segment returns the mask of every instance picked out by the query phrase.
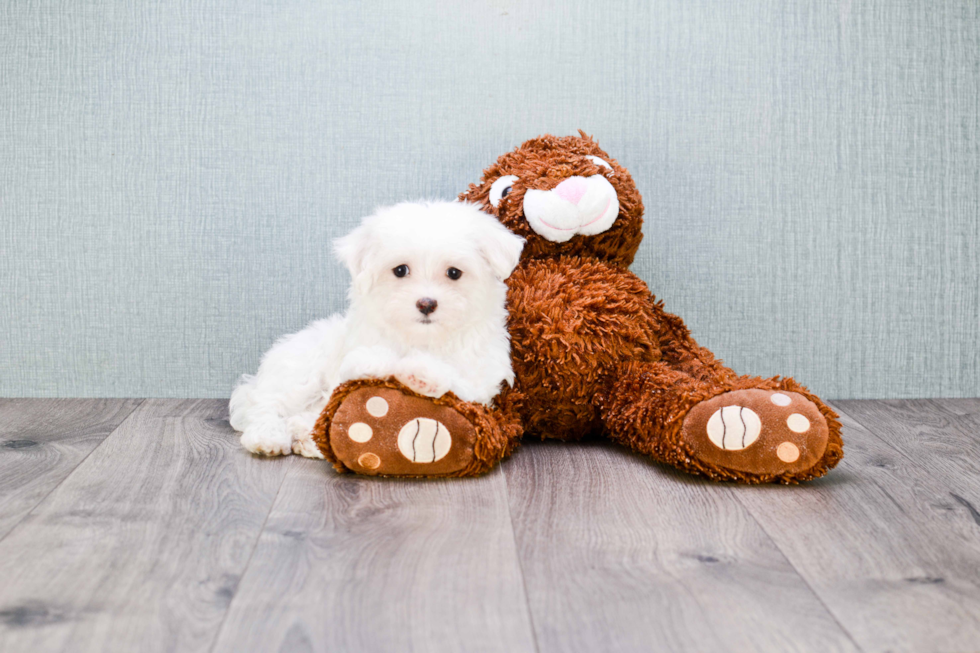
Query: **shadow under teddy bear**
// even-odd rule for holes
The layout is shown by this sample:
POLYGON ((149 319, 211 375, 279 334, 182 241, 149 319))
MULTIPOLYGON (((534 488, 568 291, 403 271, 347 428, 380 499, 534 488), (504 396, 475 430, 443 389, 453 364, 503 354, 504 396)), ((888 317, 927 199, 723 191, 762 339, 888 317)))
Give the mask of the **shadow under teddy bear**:
POLYGON ((451 394, 434 399, 418 395, 393 380, 355 380, 336 388, 312 435, 323 454, 339 471, 398 476, 470 476, 486 472, 515 449, 523 435, 573 441, 593 432, 682 470, 717 480, 794 483, 822 476, 844 456, 837 414, 793 379, 739 376, 694 341, 682 320, 664 310, 643 281, 628 270, 642 239, 643 202, 629 173, 581 131, 579 136, 534 138, 499 158, 459 199, 478 204, 527 241, 517 270, 507 279, 509 318, 515 385, 502 391, 492 408, 461 401, 451 394), (349 427, 366 422, 377 436, 359 443, 348 436, 349 427))

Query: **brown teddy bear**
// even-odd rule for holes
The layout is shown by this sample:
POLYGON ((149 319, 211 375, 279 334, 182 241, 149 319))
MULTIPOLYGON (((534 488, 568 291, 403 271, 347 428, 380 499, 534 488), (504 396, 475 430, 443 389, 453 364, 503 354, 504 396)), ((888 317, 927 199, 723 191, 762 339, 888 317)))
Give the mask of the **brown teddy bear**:
POLYGON ((404 476, 466 476, 485 472, 514 449, 522 435, 575 441, 589 434, 602 435, 664 463, 717 480, 793 483, 825 475, 844 455, 836 413, 793 379, 747 377, 736 374, 695 342, 681 319, 667 312, 638 277, 628 270, 642 238, 642 200, 629 173, 581 131, 581 136, 535 138, 499 158, 459 199, 479 203, 513 232, 527 239, 520 265, 507 281, 515 385, 504 389, 492 409, 463 402, 450 394, 437 399, 424 398, 392 380, 353 381, 338 388, 318 421, 313 437, 324 454, 341 471, 404 476), (365 443, 349 438, 348 429, 355 423, 368 423, 377 437, 365 443))

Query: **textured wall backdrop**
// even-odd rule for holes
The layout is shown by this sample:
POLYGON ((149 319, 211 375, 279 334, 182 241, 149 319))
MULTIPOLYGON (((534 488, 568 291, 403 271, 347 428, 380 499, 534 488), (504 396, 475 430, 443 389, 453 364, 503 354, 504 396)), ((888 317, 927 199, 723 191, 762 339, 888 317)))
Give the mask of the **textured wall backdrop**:
POLYGON ((329 256, 329 242, 378 204, 419 197, 452 197, 497 156, 530 136, 586 130, 632 171, 647 204, 646 239, 634 269, 687 321, 700 341, 744 373, 794 375, 830 398, 980 395, 980 4, 973 0, 841 0, 428 1, 212 0, 69 0, 0 3, 0 395, 223 396, 275 337, 342 308, 347 275, 329 256))

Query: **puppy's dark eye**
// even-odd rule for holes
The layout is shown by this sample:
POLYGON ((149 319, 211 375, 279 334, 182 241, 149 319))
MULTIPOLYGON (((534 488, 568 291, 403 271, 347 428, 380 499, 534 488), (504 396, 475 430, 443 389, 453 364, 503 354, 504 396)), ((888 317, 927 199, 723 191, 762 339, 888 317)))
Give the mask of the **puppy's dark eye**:
POLYGON ((392 270, 394 275, 399 278, 406 277, 409 273, 409 267, 404 264, 397 266, 392 270))
POLYGON ((447 268, 447 276, 452 280, 456 280, 460 279, 463 274, 462 271, 454 267, 447 268))

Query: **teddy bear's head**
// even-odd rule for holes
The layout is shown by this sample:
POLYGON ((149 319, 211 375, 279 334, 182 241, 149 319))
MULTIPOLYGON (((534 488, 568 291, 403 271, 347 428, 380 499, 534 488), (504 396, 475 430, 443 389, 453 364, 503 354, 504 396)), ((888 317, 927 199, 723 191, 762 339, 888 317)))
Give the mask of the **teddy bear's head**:
POLYGON ((630 174, 596 144, 591 137, 580 131, 580 136, 557 137, 546 135, 527 141, 513 151, 505 154, 484 171, 481 182, 470 186, 459 199, 477 203, 500 220, 509 230, 527 239, 522 258, 543 258, 564 255, 596 258, 627 267, 632 261, 642 238, 642 201, 630 174))

